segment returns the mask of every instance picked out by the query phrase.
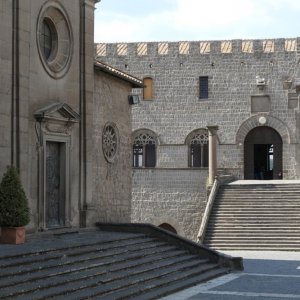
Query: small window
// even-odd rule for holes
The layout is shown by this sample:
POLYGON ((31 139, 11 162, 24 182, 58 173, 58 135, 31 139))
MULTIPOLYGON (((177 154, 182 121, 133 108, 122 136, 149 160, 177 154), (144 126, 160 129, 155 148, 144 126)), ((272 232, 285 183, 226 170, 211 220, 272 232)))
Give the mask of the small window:
POLYGON ((153 100, 153 82, 152 78, 148 77, 147 77, 143 79, 143 86, 144 84, 143 93, 143 100, 153 100))
POLYGON ((208 99, 208 76, 200 76, 199 81, 200 93, 199 98, 202 99, 208 99))
POLYGON ((155 133, 149 130, 141 130, 143 131, 138 131, 134 134, 133 149, 133 167, 137 168, 146 167, 155 167, 156 163, 156 149, 157 141, 155 133))

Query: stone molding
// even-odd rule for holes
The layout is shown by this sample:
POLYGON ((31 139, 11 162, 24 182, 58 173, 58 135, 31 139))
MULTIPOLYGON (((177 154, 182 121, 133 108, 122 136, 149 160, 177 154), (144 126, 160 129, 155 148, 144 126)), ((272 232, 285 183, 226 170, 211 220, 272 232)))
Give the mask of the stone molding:
POLYGON ((38 199, 38 226, 40 230, 46 230, 48 229, 46 217, 47 197, 46 183, 47 173, 47 143, 50 142, 59 143, 61 155, 60 159, 61 177, 61 189, 64 199, 64 226, 70 226, 71 214, 71 199, 70 190, 71 178, 70 176, 72 167, 71 152, 72 130, 75 124, 79 122, 80 117, 68 104, 57 102, 38 110, 34 114, 36 121, 36 127, 38 158, 38 184, 39 188, 38 199))
POLYGON ((159 141, 157 134, 153 131, 149 129, 146 129, 142 128, 144 129, 139 129, 135 130, 132 134, 132 142, 135 143, 135 140, 138 140, 142 146, 143 145, 148 144, 149 140, 150 141, 156 145, 156 146, 160 144, 159 141), (146 137, 144 138, 139 136, 143 135, 144 133, 146 137))
POLYGON ((236 137, 236 144, 239 145, 243 145, 246 137, 249 132, 253 129, 260 126, 267 126, 272 128, 276 130, 280 135, 284 144, 290 144, 295 142, 295 140, 291 134, 287 126, 287 125, 277 118, 269 115, 264 114, 260 114, 258 115, 252 116, 242 123, 237 132, 236 137), (264 122, 261 122, 262 118, 264 118, 264 122))
POLYGON ((48 74, 52 77, 56 79, 63 77, 67 73, 69 69, 72 57, 73 51, 73 37, 71 23, 69 19, 68 15, 66 11, 61 4, 56 1, 49 0, 42 6, 39 15, 37 24, 36 35, 36 39, 39 56, 44 68, 48 74), (49 58, 46 58, 43 53, 42 46, 40 42, 40 36, 42 31, 43 23, 47 19, 50 25, 51 22, 52 34, 55 38, 52 42, 52 49, 49 58))

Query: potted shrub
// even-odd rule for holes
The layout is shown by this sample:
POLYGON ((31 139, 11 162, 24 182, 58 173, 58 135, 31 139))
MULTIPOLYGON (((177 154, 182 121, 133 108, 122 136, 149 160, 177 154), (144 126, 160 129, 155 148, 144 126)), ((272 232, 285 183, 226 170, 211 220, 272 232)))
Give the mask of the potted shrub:
POLYGON ((3 176, 0 186, 0 225, 2 230, 1 237, 1 243, 19 244, 24 243, 25 239, 25 228, 24 226, 28 224, 30 220, 28 201, 19 176, 17 169, 13 166, 8 166, 6 172, 3 176))

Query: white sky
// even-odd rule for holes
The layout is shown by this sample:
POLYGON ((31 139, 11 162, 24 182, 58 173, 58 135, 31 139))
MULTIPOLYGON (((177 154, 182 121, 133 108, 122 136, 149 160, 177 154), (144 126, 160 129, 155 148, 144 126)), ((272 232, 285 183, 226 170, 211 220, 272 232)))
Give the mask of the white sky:
POLYGON ((300 0, 102 0, 96 5, 95 18, 95 42, 126 42, 149 41, 184 41, 242 39, 287 38, 300 37, 300 0))

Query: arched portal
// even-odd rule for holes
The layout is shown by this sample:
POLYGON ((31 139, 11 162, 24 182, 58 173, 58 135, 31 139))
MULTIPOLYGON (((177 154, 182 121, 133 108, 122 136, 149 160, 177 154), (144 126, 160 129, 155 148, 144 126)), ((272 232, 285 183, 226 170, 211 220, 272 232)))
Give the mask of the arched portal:
POLYGON ((158 227, 162 228, 173 233, 177 234, 177 232, 175 228, 169 224, 167 223, 163 223, 158 226, 158 227))
POLYGON ((282 141, 281 137, 277 131, 270 127, 266 126, 258 126, 260 127, 253 128, 247 135, 244 142, 244 179, 282 179, 282 141))

